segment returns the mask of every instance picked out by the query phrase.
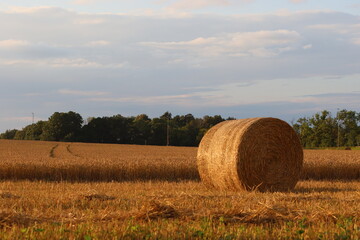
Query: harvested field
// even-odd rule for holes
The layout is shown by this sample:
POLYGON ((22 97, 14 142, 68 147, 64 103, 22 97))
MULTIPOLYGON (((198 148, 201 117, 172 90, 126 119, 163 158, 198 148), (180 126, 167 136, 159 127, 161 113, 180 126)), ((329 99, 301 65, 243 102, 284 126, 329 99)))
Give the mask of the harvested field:
POLYGON ((293 191, 284 193, 276 192, 238 192, 209 190, 200 182, 196 167, 196 148, 90 144, 20 141, 0 141, 0 210, 0 239, 170 239, 344 239, 360 239, 360 181, 358 176, 360 151, 305 151, 305 169, 303 179, 313 178, 318 180, 303 180, 298 183, 293 191))
POLYGON ((302 176, 302 179, 325 179, 329 180, 333 179, 342 180, 360 179, 360 151, 356 150, 349 151, 347 150, 304 150, 304 168, 302 176))
MULTIPOLYGON (((101 144, 67 143, 31 141, 12 141, 0 140, 0 179, 9 180, 37 180, 60 181, 135 181, 158 180, 174 181, 185 180, 199 180, 199 175, 197 170, 196 161, 197 148, 189 147, 169 147, 101 144)), ((304 168, 300 179, 327 180, 360 180, 360 151, 334 150, 304 150, 304 168)))
POLYGON ((187 180, 198 180, 199 178, 196 166, 196 148, 144 146, 128 145, 94 144, 72 143, 39 142, 35 141, 0 141, 0 159, 2 159, 0 166, 0 179, 23 180, 21 179, 34 180, 64 181, 121 181, 144 180, 166 180, 170 181, 187 180))
POLYGON ((200 182, 154 182, 92 183, 16 182, 0 182, 2 191, 17 197, 0 197, 0 239, 170 239, 236 239, 240 236, 247 239, 359 239, 360 223, 360 182, 333 182, 301 181, 292 193, 228 192, 209 191, 200 182))

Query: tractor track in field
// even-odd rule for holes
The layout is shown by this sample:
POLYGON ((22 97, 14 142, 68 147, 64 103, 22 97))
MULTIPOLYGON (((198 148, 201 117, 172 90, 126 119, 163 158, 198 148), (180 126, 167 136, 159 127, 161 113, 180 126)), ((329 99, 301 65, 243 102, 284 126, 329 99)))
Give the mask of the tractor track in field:
POLYGON ((49 153, 49 157, 54 158, 55 158, 55 150, 58 148, 59 144, 55 144, 57 145, 54 145, 51 149, 49 153))
POLYGON ((49 156, 51 158, 58 159, 71 157, 82 158, 81 156, 73 152, 73 151, 71 148, 72 144, 63 144, 59 143, 61 144, 56 144, 50 149, 49 156))
POLYGON ((67 152, 73 156, 75 157, 82 158, 81 156, 73 152, 71 148, 72 144, 68 144, 66 147, 67 152))

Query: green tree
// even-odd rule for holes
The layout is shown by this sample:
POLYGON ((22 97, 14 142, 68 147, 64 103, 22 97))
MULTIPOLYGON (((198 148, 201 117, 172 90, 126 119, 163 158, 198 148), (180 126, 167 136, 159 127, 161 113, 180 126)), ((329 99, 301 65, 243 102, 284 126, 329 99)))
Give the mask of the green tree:
POLYGON ((198 140, 199 140, 198 136, 201 128, 201 123, 203 122, 199 119, 195 119, 191 121, 185 126, 187 138, 186 137, 182 145, 185 146, 196 146, 199 144, 198 140))
POLYGON ((172 122, 172 115, 171 113, 167 111, 162 115, 158 118, 153 118, 151 121, 151 136, 149 140, 150 144, 157 145, 166 145, 168 140, 167 137, 169 137, 169 141, 172 146, 173 144, 173 134, 174 128, 171 127, 172 122))
POLYGON ((299 118, 293 126, 294 130, 297 132, 301 139, 302 145, 307 148, 318 147, 334 147, 338 145, 341 146, 354 146, 359 144, 360 140, 360 125, 359 127, 360 119, 360 114, 353 111, 349 111, 345 109, 344 110, 338 111, 336 117, 332 117, 330 112, 326 110, 321 112, 317 113, 310 118, 299 118))
POLYGON ((330 112, 325 110, 320 113, 316 113, 310 120, 310 122, 312 126, 313 134, 311 138, 312 146, 315 147, 331 147, 336 146, 336 140, 335 142, 336 134, 336 119, 332 118, 330 112))
POLYGON ((151 134, 151 119, 145 114, 140 114, 134 119, 132 123, 132 127, 133 143, 138 144, 145 144, 145 146, 148 142, 151 134))
POLYGON ((72 111, 66 113, 62 112, 56 112, 49 118, 47 122, 44 126, 42 135, 40 140, 57 141, 76 141, 80 133, 83 121, 81 115, 72 111))
POLYGON ((356 142, 357 146, 360 146, 360 133, 359 133, 356 138, 356 142))
MULTIPOLYGON (((151 124, 151 136, 149 140, 149 143, 153 145, 166 145, 167 139, 167 118, 153 118, 151 121, 150 126, 151 124)), ((173 132, 173 129, 170 131, 173 132)))
POLYGON ((131 132, 131 125, 135 118, 133 117, 124 117, 119 114, 109 118, 109 128, 110 130, 109 135, 111 140, 109 141, 116 143, 122 143, 120 144, 131 143, 134 139, 133 135, 131 132))
POLYGON ((357 145, 357 137, 359 133, 359 128, 358 124, 360 121, 360 115, 358 114, 354 111, 349 111, 345 109, 338 112, 337 116, 340 126, 340 145, 343 146, 353 146, 357 145))
POLYGON ((44 121, 38 121, 38 122, 27 126, 23 129, 24 133, 24 139, 27 140, 40 140, 43 132, 43 129, 46 124, 46 122, 44 121))
MULTIPOLYGON (((210 116, 207 115, 203 117, 202 129, 203 128, 204 128, 208 129, 212 127, 221 122, 225 121, 225 119, 223 119, 220 115, 210 116)), ((228 120, 234 120, 233 118, 229 118, 228 120)))
POLYGON ((14 138, 16 140, 24 140, 25 138, 25 131, 21 130, 18 130, 15 135, 14 138))
POLYGON ((107 117, 95 117, 97 118, 92 118, 87 120, 87 124, 83 126, 81 136, 81 140, 85 142, 104 143, 110 143, 109 136, 110 132, 109 125, 109 118, 107 117))
POLYGON ((133 117, 126 118, 119 114, 111 117, 102 117, 92 118, 87 124, 83 126, 82 131, 82 141, 88 142, 109 143, 122 143, 120 144, 130 143, 134 137, 132 131, 131 125, 134 119, 133 117))
POLYGON ((0 139, 14 139, 15 136, 18 130, 17 129, 13 129, 11 130, 6 130, 4 133, 0 134, 0 139))
POLYGON ((303 117, 304 118, 299 118, 295 124, 293 124, 293 127, 295 131, 296 131, 300 138, 302 145, 304 148, 308 148, 313 147, 312 144, 312 140, 313 130, 311 126, 309 118, 303 117))

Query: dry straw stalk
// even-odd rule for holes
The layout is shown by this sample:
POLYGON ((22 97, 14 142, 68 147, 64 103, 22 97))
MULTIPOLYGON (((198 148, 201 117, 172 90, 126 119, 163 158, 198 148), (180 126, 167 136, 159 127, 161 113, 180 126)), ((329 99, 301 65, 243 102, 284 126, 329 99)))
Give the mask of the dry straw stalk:
POLYGON ((261 191, 286 191, 294 188, 300 176, 303 164, 303 151, 298 137, 290 125, 280 119, 272 118, 251 118, 247 119, 226 121, 219 124, 210 129, 203 138, 200 144, 197 157, 197 161, 199 173, 202 180, 206 185, 214 187, 221 190, 252 190, 257 189, 261 191))

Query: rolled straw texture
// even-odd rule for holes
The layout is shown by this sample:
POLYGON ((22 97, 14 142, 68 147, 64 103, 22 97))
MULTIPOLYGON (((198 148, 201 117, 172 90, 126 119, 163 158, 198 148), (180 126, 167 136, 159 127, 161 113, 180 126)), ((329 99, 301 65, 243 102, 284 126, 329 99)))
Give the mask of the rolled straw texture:
POLYGON ((251 119, 234 120, 226 121, 218 124, 209 130, 203 138, 199 146, 197 158, 197 163, 199 172, 201 179, 206 185, 214 187, 221 190, 249 190, 272 191, 286 191, 294 188, 300 176, 303 164, 303 150, 297 135, 291 126, 282 120, 274 118, 249 118, 251 119))

